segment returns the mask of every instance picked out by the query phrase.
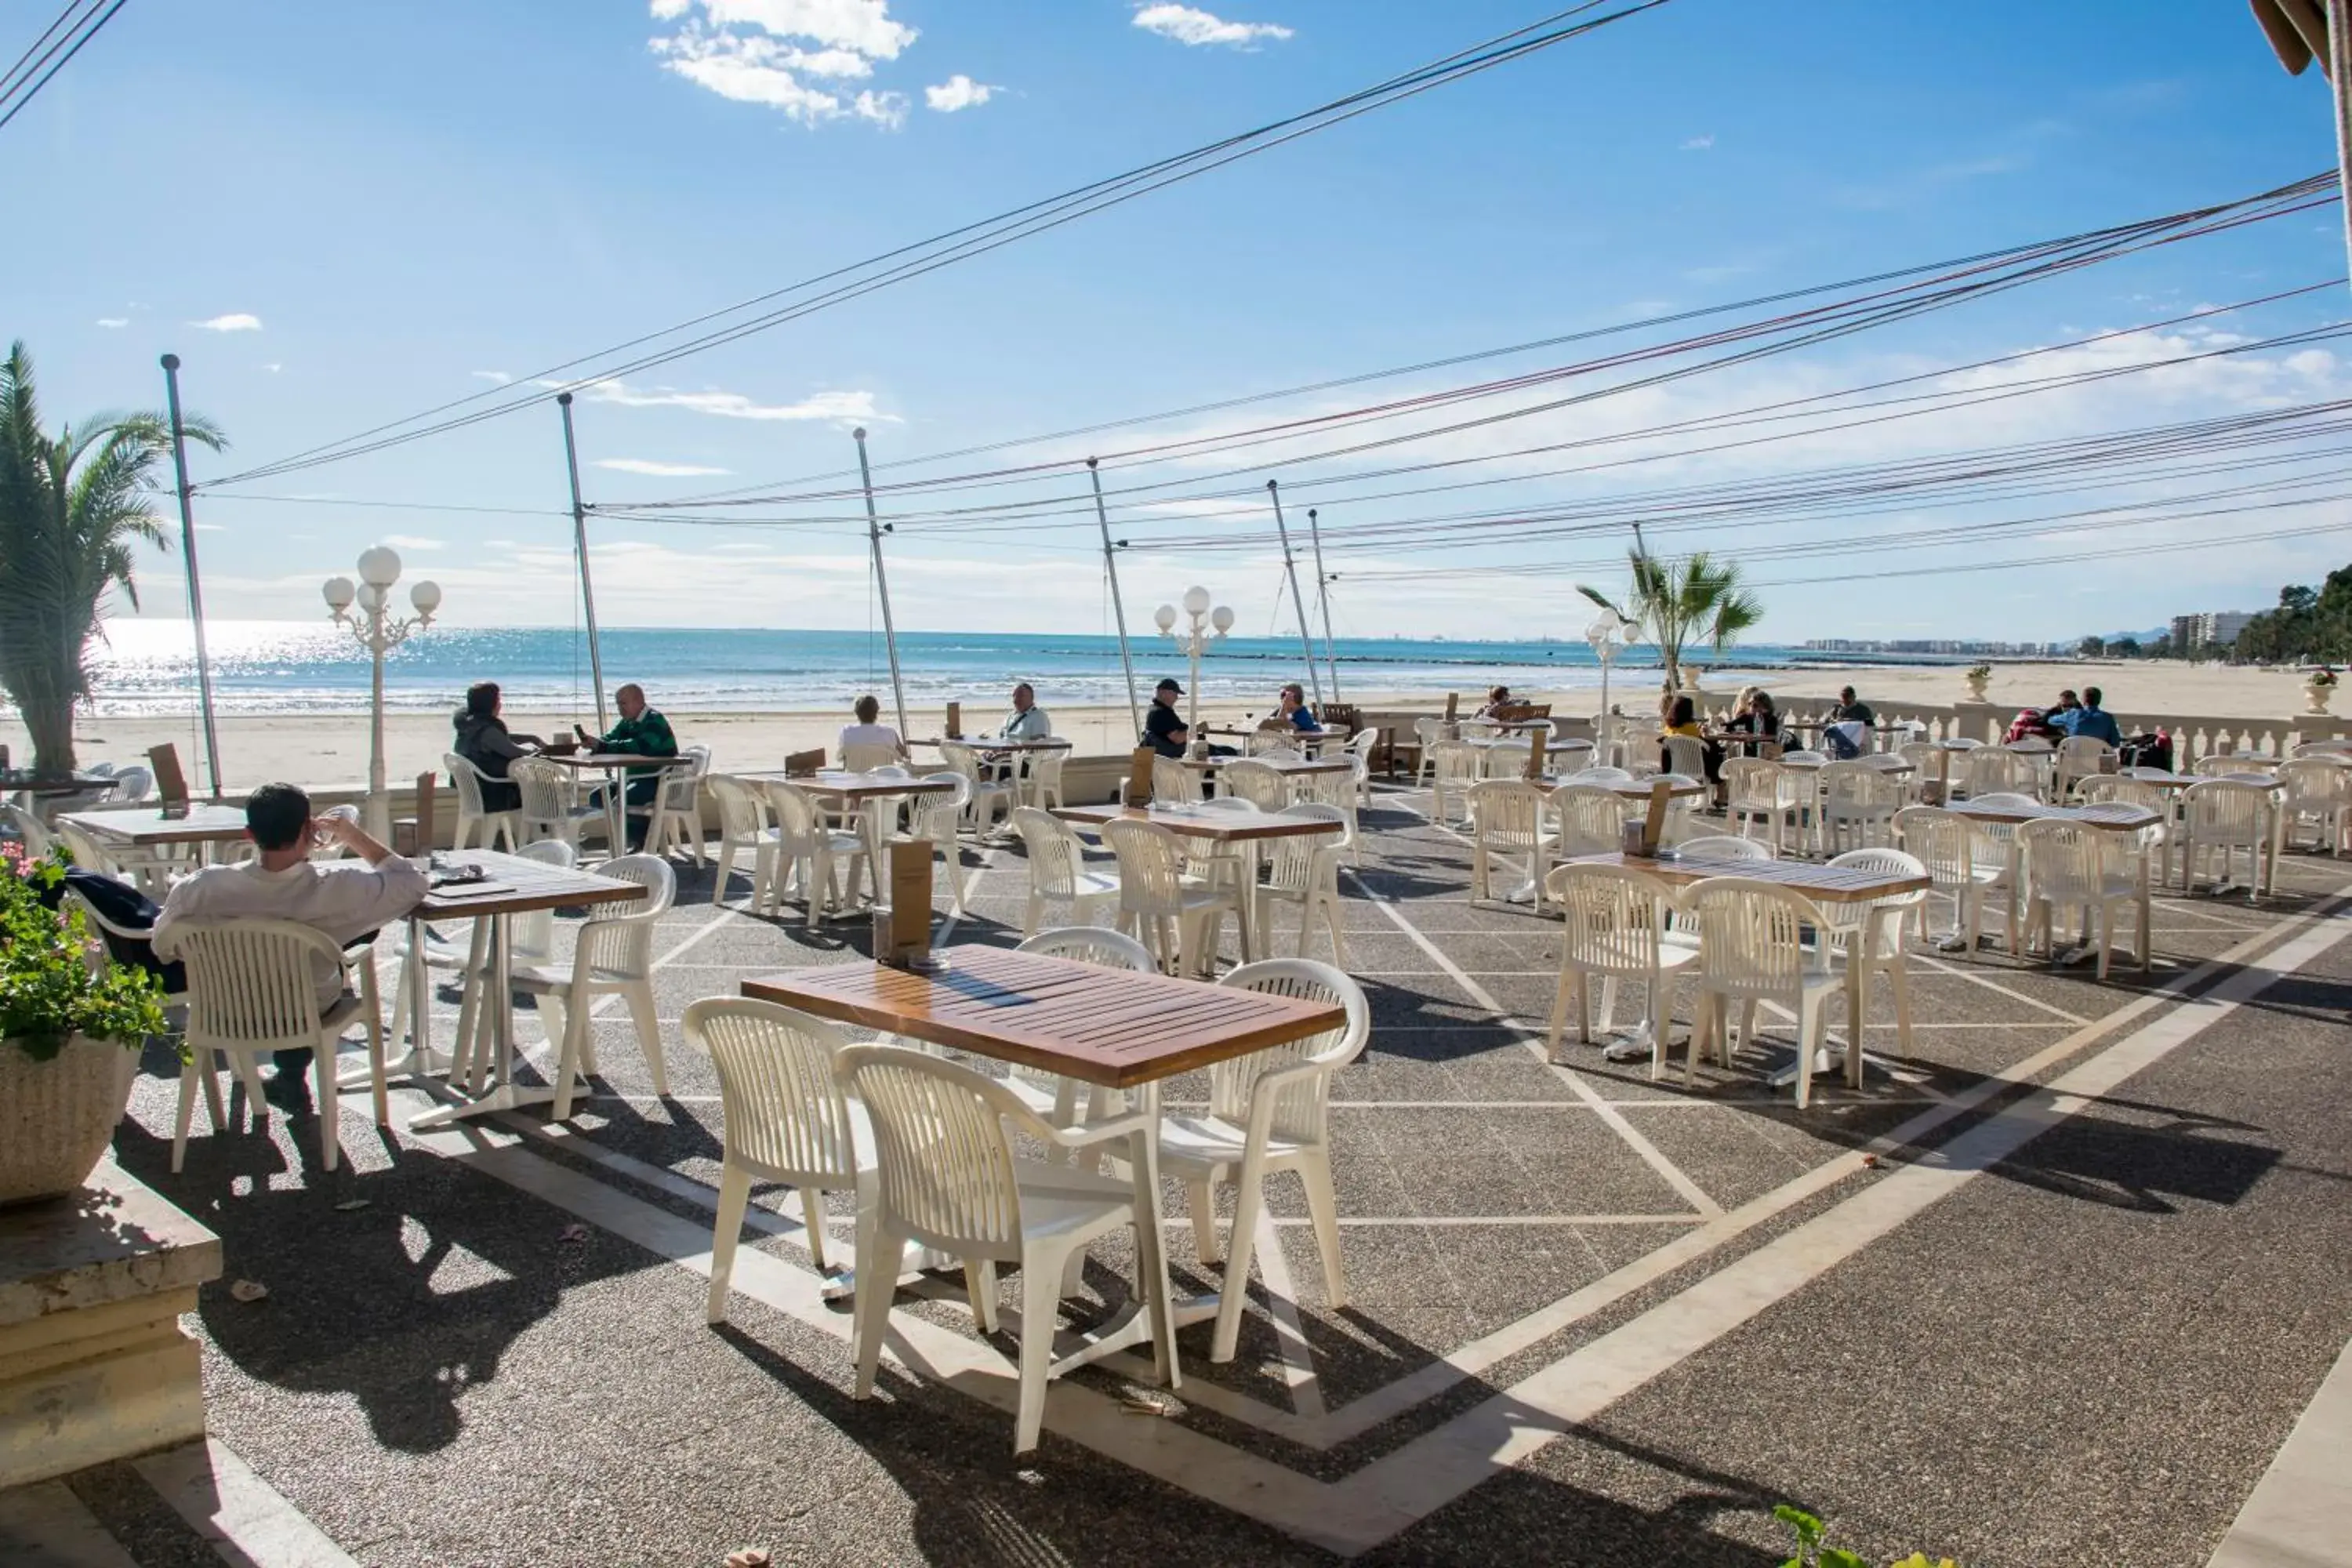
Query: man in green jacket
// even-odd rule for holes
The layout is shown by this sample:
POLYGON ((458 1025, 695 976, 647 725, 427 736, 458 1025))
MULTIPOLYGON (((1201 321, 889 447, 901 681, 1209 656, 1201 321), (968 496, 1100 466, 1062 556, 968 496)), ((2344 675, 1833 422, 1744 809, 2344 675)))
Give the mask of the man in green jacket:
MULTIPOLYGON (((585 746, 597 752, 674 759, 680 750, 667 718, 648 705, 641 687, 633 683, 619 688, 614 697, 621 721, 603 736, 594 736, 575 724, 575 734, 585 746)), ((629 851, 641 850, 650 824, 650 815, 666 770, 656 768, 633 768, 626 771, 625 809, 629 851)))

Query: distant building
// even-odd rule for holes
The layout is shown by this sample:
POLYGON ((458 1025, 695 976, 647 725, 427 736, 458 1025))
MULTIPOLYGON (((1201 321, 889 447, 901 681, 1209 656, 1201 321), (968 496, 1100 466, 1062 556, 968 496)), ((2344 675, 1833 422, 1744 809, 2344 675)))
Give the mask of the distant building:
POLYGON ((2186 653, 2209 646, 2225 647, 2232 646, 2255 612, 2205 612, 2172 617, 2170 625, 2171 643, 2176 651, 2186 653))

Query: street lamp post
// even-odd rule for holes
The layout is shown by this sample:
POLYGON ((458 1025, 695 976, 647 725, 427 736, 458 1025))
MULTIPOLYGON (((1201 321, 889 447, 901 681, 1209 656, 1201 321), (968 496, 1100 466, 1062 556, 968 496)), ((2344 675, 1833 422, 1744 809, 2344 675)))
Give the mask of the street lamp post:
POLYGON ((1584 633, 1602 669, 1601 700, 1596 738, 1601 760, 1606 763, 1613 754, 1609 749, 1614 741, 1610 701, 1610 679, 1614 659, 1622 652, 1635 629, 1615 610, 1603 607, 1584 633))
POLYGON ((1226 605, 1212 605, 1212 596, 1207 588, 1196 585, 1188 589, 1181 599, 1183 612, 1190 621, 1189 628, 1181 634, 1177 629, 1179 612, 1175 606, 1164 604, 1154 613, 1158 628, 1189 658, 1191 680, 1187 688, 1187 732, 1196 730, 1202 657, 1208 645, 1227 636, 1235 619, 1234 612, 1226 605))
POLYGON ((391 590, 401 575, 401 562, 394 550, 379 544, 362 552, 356 563, 360 583, 337 575, 322 584, 322 593, 334 622, 347 628, 372 657, 371 742, 369 784, 364 819, 365 829, 380 841, 390 842, 391 830, 385 773, 383 671, 385 652, 431 624, 442 600, 441 589, 429 579, 415 583, 409 596, 416 616, 396 620, 386 615, 391 590))

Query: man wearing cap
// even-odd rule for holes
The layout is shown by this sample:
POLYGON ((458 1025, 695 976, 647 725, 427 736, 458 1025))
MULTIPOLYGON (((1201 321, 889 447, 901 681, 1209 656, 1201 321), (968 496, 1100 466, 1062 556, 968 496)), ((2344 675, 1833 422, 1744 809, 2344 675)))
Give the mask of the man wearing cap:
POLYGON ((1162 679, 1155 689, 1152 704, 1146 717, 1143 742, 1160 756, 1181 760, 1184 757, 1191 739, 1189 730, 1176 710, 1173 700, 1183 695, 1182 688, 1174 679, 1162 679))

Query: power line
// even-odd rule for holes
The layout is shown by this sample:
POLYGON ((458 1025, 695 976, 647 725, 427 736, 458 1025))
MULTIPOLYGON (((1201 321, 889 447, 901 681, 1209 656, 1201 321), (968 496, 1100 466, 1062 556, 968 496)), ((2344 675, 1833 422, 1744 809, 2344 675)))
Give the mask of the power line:
MULTIPOLYGON (((29 86, 16 93, 14 100, 0 116, 0 128, 5 128, 121 8, 128 0, 112 0, 112 4, 76 37, 69 34, 60 37, 40 59, 44 62, 70 38, 70 47, 65 47, 63 55, 29 86)), ((0 101, 5 101, 11 89, 0 92, 0 101)), ((36 61, 32 68, 38 69, 42 61, 36 61)))
MULTIPOLYGON (((1670 0, 1630 0, 1610 14, 1572 23, 1606 1, 1584 2, 1395 77, 1296 114, 798 282, 553 366, 527 378, 553 391, 579 389, 664 364, 998 248, 1461 79, 1668 4, 1670 0), (549 379, 828 283, 834 286, 806 300, 721 327, 652 353, 549 385, 549 379)), ((404 427, 499 395, 499 389, 488 389, 219 480, 235 483, 361 456, 503 416, 543 400, 541 391, 409 430, 404 427)))

